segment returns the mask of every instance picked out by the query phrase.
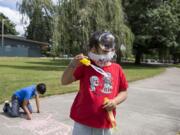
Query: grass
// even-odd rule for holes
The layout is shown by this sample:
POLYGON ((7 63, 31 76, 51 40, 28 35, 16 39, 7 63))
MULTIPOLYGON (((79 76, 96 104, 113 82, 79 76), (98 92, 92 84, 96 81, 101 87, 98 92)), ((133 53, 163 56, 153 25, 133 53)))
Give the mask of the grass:
POLYGON ((152 77, 161 73, 165 71, 165 67, 152 65, 137 65, 130 63, 132 64, 128 63, 130 64, 122 64, 123 69, 125 74, 128 81, 129 82, 130 82, 143 79, 147 78, 152 77))
MULTIPOLYGON (((18 89, 32 84, 36 84, 40 82, 43 82, 47 84, 47 93, 44 95, 46 96, 65 93, 72 92, 76 91, 78 88, 78 82, 76 82, 70 85, 66 86, 62 86, 60 83, 61 76, 65 68, 69 62, 69 60, 62 60, 58 59, 54 60, 51 58, 19 58, 13 57, 9 58, 5 57, 1 57, 3 58, 0 58, 0 103, 1 103, 5 100, 10 99, 11 96, 14 91, 18 89)), ((122 65, 128 81, 133 81, 137 80, 142 79, 156 75, 164 71, 165 69, 166 68, 151 66, 136 66, 132 64, 124 64, 126 65, 122 65)))
POLYGON ((175 66, 179 68, 180 68, 180 64, 176 64, 175 66))

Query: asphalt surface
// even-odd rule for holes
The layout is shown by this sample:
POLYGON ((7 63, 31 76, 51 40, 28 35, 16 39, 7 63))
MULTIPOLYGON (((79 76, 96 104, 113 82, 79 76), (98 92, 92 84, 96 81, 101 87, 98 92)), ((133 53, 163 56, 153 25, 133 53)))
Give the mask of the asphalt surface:
MULTIPOLYGON (((176 68, 168 68, 164 73, 155 77, 147 79, 134 82, 129 84, 128 95, 128 99, 123 103, 117 107, 117 128, 112 130, 114 135, 176 135, 180 130, 180 69, 176 68)), ((73 122, 69 117, 70 108, 73 101, 76 93, 70 93, 72 94, 67 94, 42 98, 41 101, 41 114, 33 113, 33 119, 29 121, 25 119, 23 113, 21 118, 10 118, 6 116, 0 111, 0 135, 64 135, 71 135, 72 130, 73 122)), ((0 109, 1 111, 3 106, 0 104, 0 109)), ((34 102, 32 99, 32 105, 34 102)))

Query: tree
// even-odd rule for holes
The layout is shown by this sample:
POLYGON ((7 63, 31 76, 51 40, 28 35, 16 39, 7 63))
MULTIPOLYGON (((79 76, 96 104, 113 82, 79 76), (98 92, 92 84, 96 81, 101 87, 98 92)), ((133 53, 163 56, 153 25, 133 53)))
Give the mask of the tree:
POLYGON ((27 26, 26 34, 25 34, 28 39, 31 39, 39 41, 48 42, 50 43, 52 38, 52 18, 54 10, 53 9, 53 5, 51 0, 23 0, 18 3, 19 10, 23 15, 27 15, 29 17, 30 23, 28 27, 27 26))
POLYGON ((152 49, 152 48, 151 44, 146 44, 149 43, 150 43, 152 37, 147 31, 148 26, 149 28, 149 21, 147 18, 147 12, 149 9, 153 9, 159 6, 161 2, 161 0, 150 0, 152 1, 146 0, 123 0, 123 6, 126 14, 126 18, 127 22, 131 28, 135 36, 135 39, 133 45, 133 50, 135 57, 135 62, 136 64, 140 64, 141 56, 142 58, 143 53, 149 53, 149 48, 152 49))
POLYGON ((155 39, 155 40, 159 45, 158 44, 158 49, 160 53, 160 58, 163 58, 172 54, 174 58, 176 54, 177 55, 178 48, 180 47, 179 35, 180 31, 180 20, 179 16, 180 12, 180 2, 177 0, 170 0, 172 1, 167 1, 163 3, 157 8, 148 12, 148 17, 150 21, 149 22, 149 26, 154 29, 150 29, 148 30, 155 39))
POLYGON ((3 18, 5 22, 4 23, 4 34, 7 34, 18 35, 18 33, 15 29, 15 24, 10 21, 9 18, 4 15, 5 14, 0 13, 0 31, 2 31, 2 20, 3 18))
POLYGON ((116 37, 116 41, 118 53, 119 55, 120 45, 122 44, 126 45, 127 51, 129 54, 131 51, 131 46, 133 39, 133 35, 129 28, 125 25, 124 20, 124 16, 121 5, 121 0, 111 0, 113 1, 105 0, 98 0, 100 1, 92 0, 71 0, 69 1, 65 0, 61 0, 56 8, 56 13, 54 21, 56 24, 54 28, 55 34, 60 36, 58 40, 56 35, 53 41, 56 49, 58 44, 60 53, 62 52, 66 54, 76 54, 80 52, 86 52, 87 50, 87 44, 90 36, 93 32, 98 30, 103 31, 109 31, 113 33, 116 37))
POLYGON ((180 9, 178 0, 150 0, 152 1, 146 0, 130 0, 126 1, 123 1, 123 5, 124 5, 127 16, 127 19, 132 30, 135 35, 135 41, 133 45, 134 51, 136 58, 135 64, 140 64, 140 60, 143 54, 152 53, 150 52, 154 49, 158 49, 160 55, 163 54, 163 55, 169 51, 171 47, 176 46, 178 45, 177 40, 178 35, 179 31, 179 9, 180 9))

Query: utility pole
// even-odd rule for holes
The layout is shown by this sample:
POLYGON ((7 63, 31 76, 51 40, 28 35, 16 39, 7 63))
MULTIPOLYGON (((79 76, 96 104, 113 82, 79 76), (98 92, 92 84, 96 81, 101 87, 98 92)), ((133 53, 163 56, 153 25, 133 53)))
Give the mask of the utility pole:
POLYGON ((2 44, 1 45, 3 50, 4 46, 4 23, 5 19, 2 19, 2 36, 1 34, 2 40, 2 44))
POLYGON ((2 41, 1 45, 2 51, 2 57, 4 53, 4 23, 5 19, 2 19, 2 36, 1 34, 2 41))

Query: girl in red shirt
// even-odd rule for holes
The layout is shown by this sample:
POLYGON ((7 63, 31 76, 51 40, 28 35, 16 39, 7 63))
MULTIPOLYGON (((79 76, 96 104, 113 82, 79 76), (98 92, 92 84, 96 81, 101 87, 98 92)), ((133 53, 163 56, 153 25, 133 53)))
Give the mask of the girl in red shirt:
POLYGON ((107 111, 113 111, 114 117, 115 115, 116 106, 121 103, 126 99, 127 95, 127 90, 128 84, 126 80, 125 76, 120 65, 112 62, 113 57, 115 54, 115 38, 111 33, 107 32, 95 32, 91 37, 89 42, 89 46, 90 50, 88 53, 88 57, 81 54, 74 57, 74 58, 64 72, 61 81, 64 86, 73 82, 73 81, 80 80, 80 87, 72 106, 70 116, 75 122, 73 130, 73 135, 111 135, 111 131, 112 125, 108 117, 107 111), (90 59, 91 63, 96 66, 102 69, 106 74, 106 76, 98 72, 91 66, 87 66, 80 63, 80 59, 86 58, 90 59), (108 102, 104 103, 104 98, 108 98, 109 100, 108 102))

